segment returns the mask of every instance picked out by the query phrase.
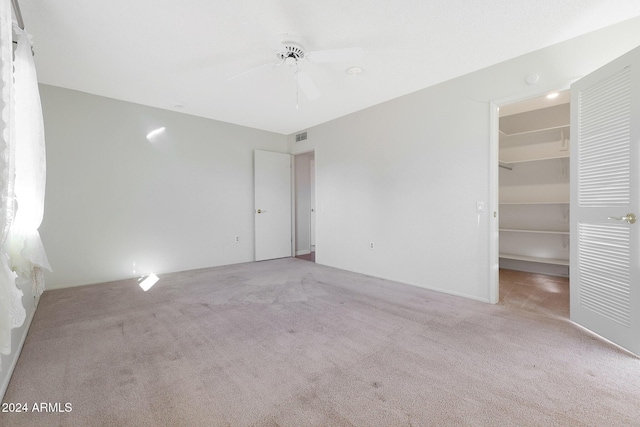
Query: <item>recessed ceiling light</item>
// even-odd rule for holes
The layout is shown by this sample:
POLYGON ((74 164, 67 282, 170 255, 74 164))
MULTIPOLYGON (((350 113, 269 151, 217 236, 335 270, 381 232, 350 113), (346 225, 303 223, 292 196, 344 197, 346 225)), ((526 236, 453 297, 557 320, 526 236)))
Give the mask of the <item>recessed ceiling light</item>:
POLYGON ((554 92, 552 93, 551 93, 547 95, 547 99, 554 99, 558 97, 559 95, 559 93, 558 92, 554 92))
POLYGON ((360 74, 363 72, 362 68, 358 67, 352 67, 347 70, 348 75, 349 74, 355 76, 360 74))

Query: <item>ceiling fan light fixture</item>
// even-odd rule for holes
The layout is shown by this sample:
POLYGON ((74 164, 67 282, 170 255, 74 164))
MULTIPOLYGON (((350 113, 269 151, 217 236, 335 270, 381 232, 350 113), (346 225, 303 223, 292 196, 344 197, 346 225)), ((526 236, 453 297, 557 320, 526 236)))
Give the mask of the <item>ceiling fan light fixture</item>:
POLYGON ((288 41, 283 43, 284 50, 276 52, 276 56, 277 56, 282 60, 292 59, 292 60, 296 61, 304 58, 305 52, 303 46, 295 42, 291 41, 288 41))
POLYGON ((358 67, 351 67, 347 69, 347 73, 350 75, 355 76, 359 75, 363 72, 362 68, 358 67))

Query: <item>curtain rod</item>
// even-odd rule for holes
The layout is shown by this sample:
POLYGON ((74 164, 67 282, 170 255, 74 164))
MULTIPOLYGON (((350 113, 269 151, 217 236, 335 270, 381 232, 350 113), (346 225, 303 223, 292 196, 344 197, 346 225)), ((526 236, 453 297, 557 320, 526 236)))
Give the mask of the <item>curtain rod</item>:
POLYGON ((24 23, 19 5, 18 0, 12 0, 12 3, 15 16, 19 27, 23 30, 25 29, 24 23))

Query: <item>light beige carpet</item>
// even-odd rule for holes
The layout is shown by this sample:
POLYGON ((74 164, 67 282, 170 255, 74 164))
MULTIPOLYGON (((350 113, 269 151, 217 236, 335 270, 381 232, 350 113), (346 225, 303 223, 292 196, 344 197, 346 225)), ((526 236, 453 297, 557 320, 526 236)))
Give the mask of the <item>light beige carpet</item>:
POLYGON ((45 292, 3 403, 58 403, 61 409, 69 402, 71 413, 0 413, 1 426, 574 426, 640 426, 640 361, 571 324, 559 308, 552 308, 554 294, 566 301, 561 282, 526 283, 542 296, 519 295, 516 289, 505 292, 500 305, 486 304, 330 268, 297 259, 285 259, 164 275, 148 293, 142 292, 134 280, 45 292))

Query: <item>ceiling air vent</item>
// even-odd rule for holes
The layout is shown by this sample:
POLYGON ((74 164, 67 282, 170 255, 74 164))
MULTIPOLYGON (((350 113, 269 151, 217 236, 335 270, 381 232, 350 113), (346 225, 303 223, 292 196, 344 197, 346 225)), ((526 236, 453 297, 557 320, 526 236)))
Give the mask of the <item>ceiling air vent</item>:
POLYGON ((296 137, 296 142, 300 142, 306 140, 307 138, 307 132, 302 132, 304 133, 297 134, 296 137))

